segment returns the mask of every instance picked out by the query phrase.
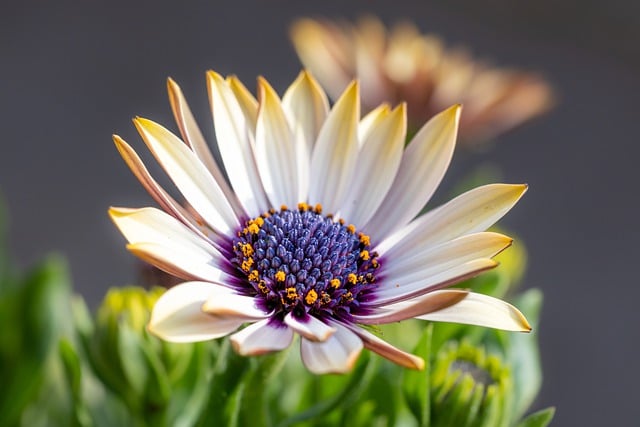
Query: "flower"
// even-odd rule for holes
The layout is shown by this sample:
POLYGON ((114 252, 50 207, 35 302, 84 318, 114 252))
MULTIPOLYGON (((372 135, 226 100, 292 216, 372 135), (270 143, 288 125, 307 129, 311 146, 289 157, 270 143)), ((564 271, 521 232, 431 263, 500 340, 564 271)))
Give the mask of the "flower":
POLYGON ((428 118, 450 105, 461 102, 465 107, 465 114, 460 123, 461 138, 466 143, 489 139, 548 110, 553 103, 551 87, 542 79, 532 73, 491 67, 475 60, 463 49, 447 49, 440 38, 434 35, 424 35, 411 23, 401 23, 388 31, 377 18, 368 17, 360 20, 357 25, 339 24, 325 20, 300 19, 291 26, 291 37, 295 48, 303 64, 316 74, 320 82, 335 100, 352 79, 358 78, 362 86, 362 102, 367 109, 372 109, 382 102, 396 103, 407 101, 410 125, 420 125, 428 118))
POLYGON ((393 347, 359 325, 376 325, 410 318, 467 323, 524 332, 531 329, 520 311, 501 300, 463 290, 443 288, 497 266, 491 258, 511 244, 509 236, 484 231, 508 211, 527 189, 526 185, 497 184, 476 188, 415 219, 437 187, 452 157, 461 107, 456 105, 430 119, 405 148, 406 106, 382 106, 361 119, 358 82, 353 82, 330 110, 325 93, 309 73, 303 71, 281 99, 265 79, 258 78, 258 101, 235 76, 224 78, 211 70, 207 77, 217 144, 225 171, 216 163, 177 84, 169 79, 168 86, 171 103, 183 140, 150 119, 137 118, 133 120, 145 143, 186 200, 188 208, 176 201, 151 175, 133 149, 115 134, 115 144, 131 170, 162 208, 110 208, 110 216, 129 242, 127 248, 140 258, 187 281, 170 289, 155 303, 148 330, 166 340, 178 342, 202 341, 230 335, 234 349, 241 355, 255 355, 287 349, 296 333, 301 336, 301 357, 307 368, 314 373, 347 372, 365 347, 401 365, 421 369, 424 360, 393 347))

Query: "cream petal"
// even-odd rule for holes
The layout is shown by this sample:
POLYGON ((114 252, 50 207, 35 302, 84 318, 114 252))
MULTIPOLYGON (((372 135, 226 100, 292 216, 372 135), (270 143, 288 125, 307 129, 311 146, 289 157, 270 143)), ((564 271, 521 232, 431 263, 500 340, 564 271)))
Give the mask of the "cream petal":
POLYGON ((277 94, 264 78, 259 78, 260 105, 256 130, 256 146, 255 151, 258 168, 266 194, 270 201, 272 206, 296 206, 299 200, 298 193, 296 153, 293 140, 293 136, 284 112, 277 94))
POLYGON ((214 294, 221 294, 230 293, 227 289, 210 283, 202 282, 186 282, 170 289, 162 295, 154 305, 148 327, 149 331, 162 339, 173 342, 195 342, 209 340, 227 335, 239 327, 245 321, 235 318, 228 318, 209 315, 202 312, 201 307, 204 302, 214 294))
POLYGON ((420 370, 424 369, 425 364, 423 359, 419 357, 403 351, 391 345, 372 334, 360 328, 355 327, 350 329, 362 340, 364 347, 397 364, 407 368, 420 370))
POLYGON ((401 256, 416 247, 427 247, 468 234, 486 230, 511 209, 527 190, 527 185, 491 184, 468 191, 445 204, 423 215, 382 241, 376 248, 379 253, 390 259, 397 256, 401 256))
POLYGON ((248 214, 253 217, 268 210, 269 206, 257 168, 253 150, 253 130, 229 84, 217 73, 209 70, 207 77, 209 94, 212 110, 217 143, 231 185, 248 214))
POLYGON ((150 174, 137 154, 125 141, 115 134, 113 140, 119 152, 133 173, 143 186, 162 208, 176 218, 195 233, 206 241, 210 239, 197 225, 190 214, 161 187, 150 174))
POLYGON ((301 357, 304 364, 310 372, 315 374, 344 373, 351 371, 363 347, 363 343, 358 336, 344 326, 336 322, 332 322, 332 325, 335 329, 335 333, 324 342, 314 342, 303 338, 301 341, 301 357))
POLYGON ((275 325, 268 318, 248 326, 230 337, 230 340, 235 351, 239 354, 245 356, 253 356, 260 355, 271 352, 283 350, 291 344, 294 335, 292 329, 284 325, 275 325))
POLYGON ((410 299, 456 283, 477 275, 484 271, 494 268, 499 264, 495 261, 490 259, 478 259, 462 264, 456 265, 451 268, 443 269, 431 269, 421 274, 415 274, 410 277, 401 277, 395 278, 396 282, 383 279, 384 283, 375 291, 375 300, 370 303, 371 306, 381 306, 410 299))
POLYGON ((457 303, 467 295, 467 291, 458 290, 454 291, 434 291, 410 300, 384 306, 375 309, 373 313, 365 315, 354 315, 354 321, 363 324, 383 324, 401 321, 441 310, 457 303))
POLYGON ((177 137, 161 126, 147 119, 136 118, 134 122, 148 147, 187 200, 204 220, 213 228, 223 234, 230 235, 239 225, 236 215, 221 189, 206 168, 189 148, 177 137))
POLYGON ((239 317, 253 321, 265 319, 271 315, 257 306, 255 298, 236 294, 224 293, 226 294, 215 294, 202 305, 202 311, 209 314, 224 317, 239 317))
POLYGON ((356 82, 349 86, 330 112, 326 121, 321 129, 311 157, 309 197, 309 203, 322 203, 327 213, 336 213, 339 209, 350 180, 357 159, 357 127, 360 116, 359 93, 358 86, 356 82))
POLYGON ((381 239, 406 224, 417 215, 433 194, 440 182, 450 162, 454 150, 461 107, 456 105, 435 116, 425 124, 408 145, 402 157, 401 163, 394 181, 384 200, 371 220, 363 227, 364 231, 381 239))
POLYGON ((302 71, 283 96, 282 105, 290 126, 294 135, 297 168, 298 196, 298 201, 306 201, 308 196, 310 174, 310 159, 312 151, 321 128, 329 112, 329 104, 325 93, 310 73, 302 71))
POLYGON ((223 174, 214 158, 210 149, 191 111, 180 87, 172 78, 167 79, 167 86, 171 107, 176 121, 179 127, 183 140, 190 146, 193 151, 206 167, 217 183, 238 216, 246 215, 235 194, 228 184, 223 174))
POLYGON ((336 329, 328 325, 322 321, 311 315, 305 314, 304 318, 299 319, 292 315, 292 313, 288 313, 284 318, 284 322, 298 334, 312 341, 323 342, 329 339, 334 334, 336 329))
POLYGON ((357 165, 348 188, 348 192, 342 204, 339 216, 355 224, 364 224, 374 215, 394 181, 402 156, 406 133, 406 104, 402 104, 385 117, 370 126, 370 130, 358 156, 357 165))
POLYGON ((395 250, 392 256, 385 257, 384 268, 384 278, 394 283, 396 277, 409 276, 421 271, 434 267, 442 268, 447 266, 451 267, 457 264, 461 264, 479 258, 492 258, 500 252, 511 245, 513 240, 509 237, 498 233, 488 232, 481 232, 463 236, 453 240, 440 243, 434 246, 425 244, 421 241, 415 241, 417 247, 405 248, 401 255, 395 250))
POLYGON ((249 133, 254 136, 257 123, 258 111, 258 103, 256 99, 238 78, 232 75, 227 77, 226 81, 234 94, 239 105, 247 120, 249 133))
MULTIPOLYGON (((449 306, 437 311, 415 317, 423 320, 449 322, 475 325, 513 331, 529 332, 531 327, 525 317, 518 309, 504 301, 486 295, 468 292, 465 297, 455 304, 449 306)), ((447 290, 442 292, 462 292, 464 291, 447 290)))
POLYGON ((388 104, 385 103, 380 105, 376 108, 364 116, 360 121, 358 125, 358 136, 359 148, 361 148, 364 143, 368 138, 373 130, 377 128, 386 117, 390 114, 391 110, 388 104))

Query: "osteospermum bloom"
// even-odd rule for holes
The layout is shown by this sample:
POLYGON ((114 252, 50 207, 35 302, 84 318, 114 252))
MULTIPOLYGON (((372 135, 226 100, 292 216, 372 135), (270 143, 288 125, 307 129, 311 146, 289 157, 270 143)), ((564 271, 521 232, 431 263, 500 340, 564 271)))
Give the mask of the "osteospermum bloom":
POLYGON ((460 133, 463 141, 470 142, 488 139, 548 110, 553 102, 552 90, 543 79, 531 73, 510 69, 496 68, 476 60, 464 49, 446 48, 439 36, 422 34, 412 23, 401 23, 388 31, 377 18, 369 17, 360 20, 357 25, 340 24, 325 20, 299 19, 291 27, 291 38, 302 63, 313 72, 332 97, 338 97, 353 78, 361 81, 362 99, 365 108, 372 109, 382 102, 407 102, 410 125, 421 125, 427 119, 452 104, 461 103, 465 106, 465 115, 461 118, 460 133))
POLYGON ((314 373, 347 372, 365 347, 401 365, 421 369, 423 360, 398 349, 361 327, 415 318, 465 323, 521 331, 531 329, 520 311, 501 300, 463 290, 443 288, 497 266, 491 258, 511 244, 509 236, 483 231, 508 211, 526 190, 526 185, 491 184, 470 191, 415 219, 434 192, 448 166, 455 142, 461 107, 454 106, 428 121, 405 148, 406 108, 382 106, 361 119, 358 82, 351 83, 331 110, 324 92, 308 72, 302 72, 281 99, 265 79, 259 78, 257 101, 235 76, 224 78, 212 71, 207 76, 217 143, 223 165, 217 165, 178 86, 170 79, 168 85, 171 104, 183 139, 148 119, 133 120, 145 143, 184 197, 185 205, 178 202, 153 179, 134 150, 117 135, 113 139, 125 161, 163 210, 150 207, 140 209, 112 208, 109 214, 129 242, 128 250, 161 269, 188 281, 169 289, 153 307, 149 331, 169 341, 184 342, 207 340, 229 335, 235 351, 243 355, 256 355, 288 348, 296 334, 301 337, 301 357, 307 368, 314 373))

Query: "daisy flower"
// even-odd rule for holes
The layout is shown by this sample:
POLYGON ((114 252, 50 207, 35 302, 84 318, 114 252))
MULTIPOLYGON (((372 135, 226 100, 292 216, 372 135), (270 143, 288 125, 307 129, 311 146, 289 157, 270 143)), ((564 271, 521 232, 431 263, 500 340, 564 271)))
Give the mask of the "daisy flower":
POLYGON ((409 123, 417 126, 443 109, 455 103, 462 103, 466 108, 460 124, 461 139, 466 143, 487 140, 548 110, 554 102, 551 88, 543 79, 530 72, 493 67, 472 57, 465 49, 447 48, 438 36, 431 34, 422 34, 413 24, 406 22, 387 30, 379 20, 373 17, 367 17, 360 20, 356 25, 340 24, 326 20, 299 19, 291 27, 291 37, 295 48, 303 64, 313 72, 332 97, 337 98, 353 78, 361 81, 362 101, 366 109, 372 109, 382 102, 407 102, 409 123))
POLYGON ((500 299, 446 287, 497 266, 492 257, 511 244, 509 236, 484 231, 506 213, 527 189, 525 185, 494 184, 476 188, 416 218, 437 187, 452 157, 461 108, 456 105, 434 117, 419 130, 405 149, 406 105, 392 109, 384 104, 361 119, 358 82, 351 83, 331 109, 322 88, 307 71, 301 73, 281 99, 265 79, 258 78, 258 100, 233 76, 225 78, 210 70, 207 79, 217 145, 223 164, 216 163, 176 82, 168 81, 169 97, 182 139, 152 120, 137 118, 133 121, 148 148, 185 199, 181 204, 156 182, 134 150, 118 136, 114 136, 115 145, 134 174, 162 208, 110 208, 110 216, 129 242, 127 248, 145 261, 186 281, 163 293, 153 308, 148 330, 167 341, 181 342, 210 340, 231 334, 232 347, 241 355, 256 355, 286 349, 299 334, 302 361, 312 373, 340 373, 349 371, 363 348, 367 348, 405 367, 422 369, 424 360, 392 346, 368 331, 366 327, 410 318, 465 323, 518 331, 531 330, 520 311, 500 299))

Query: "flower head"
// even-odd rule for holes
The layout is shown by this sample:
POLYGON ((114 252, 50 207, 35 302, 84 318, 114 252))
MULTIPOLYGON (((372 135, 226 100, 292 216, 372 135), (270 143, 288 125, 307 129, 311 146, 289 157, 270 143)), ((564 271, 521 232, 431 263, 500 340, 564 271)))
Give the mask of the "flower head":
POLYGON ((148 147, 181 193, 189 207, 177 201, 155 181, 133 149, 117 135, 113 138, 125 162, 162 208, 112 208, 109 214, 129 242, 128 249, 144 260, 187 281, 168 290, 155 304, 149 326, 151 332, 169 341, 184 342, 207 340, 229 335, 236 352, 250 356, 288 348, 295 334, 300 335, 302 360, 310 371, 320 373, 349 371, 363 346, 407 368, 423 368, 422 359, 397 349, 360 326, 394 322, 410 318, 467 323, 527 332, 531 327, 519 311, 501 300, 463 290, 443 288, 497 266, 491 258, 511 244, 510 237, 483 231, 508 211, 526 190, 526 185, 493 184, 474 189, 415 219, 434 192, 448 166, 453 151, 461 107, 450 107, 423 126, 405 149, 406 111, 404 103, 393 109, 383 105, 361 119, 358 82, 351 83, 330 110, 326 95, 309 73, 302 72, 281 99, 264 78, 258 80, 258 100, 234 76, 224 78, 212 71, 207 76, 217 143, 223 164, 217 165, 176 83, 168 80, 170 99, 182 138, 148 119, 133 120, 148 147))
POLYGON ((388 31, 377 18, 368 17, 360 20, 357 25, 339 24, 329 21, 319 21, 301 18, 292 25, 291 35, 295 48, 303 64, 316 74, 320 82, 333 97, 337 97, 353 78, 357 78, 361 81, 363 105, 368 109, 372 109, 382 102, 398 103, 405 100, 408 105, 409 124, 416 126, 448 106, 457 103, 465 105, 465 114, 460 123, 462 141, 469 142, 488 139, 548 110, 552 104, 552 91, 546 82, 534 74, 514 70, 494 68, 474 59, 463 49, 447 49, 438 36, 421 34, 415 26, 409 23, 401 23, 388 31))

